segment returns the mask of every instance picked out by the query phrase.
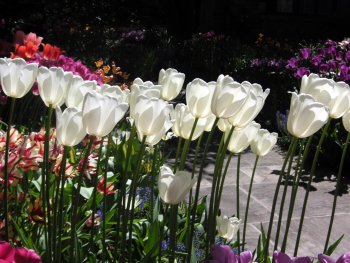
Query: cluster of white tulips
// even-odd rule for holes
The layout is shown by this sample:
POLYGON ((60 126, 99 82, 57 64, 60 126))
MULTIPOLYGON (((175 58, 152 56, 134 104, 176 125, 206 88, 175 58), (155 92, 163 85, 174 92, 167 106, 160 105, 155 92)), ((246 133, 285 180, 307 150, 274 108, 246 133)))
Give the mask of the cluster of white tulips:
MULTIPOLYGON (((49 110, 46 129, 48 135, 52 110, 56 112, 56 132, 59 143, 67 149, 80 143, 87 134, 91 137, 90 148, 94 138, 104 138, 111 133, 129 111, 129 122, 131 126, 131 141, 136 134, 141 143, 138 164, 131 177, 122 177, 118 194, 118 200, 128 212, 130 225, 128 229, 128 219, 125 213, 118 214, 122 221, 122 259, 129 250, 129 260, 132 260, 132 243, 127 247, 127 227, 131 238, 137 185, 140 180, 140 166, 146 145, 154 147, 163 139, 175 136, 179 138, 177 158, 173 167, 161 166, 157 180, 159 195, 165 204, 171 205, 171 213, 169 217, 170 239, 170 262, 174 262, 177 218, 177 205, 185 201, 190 191, 189 202, 185 204, 187 211, 187 245, 188 259, 191 259, 193 234, 196 222, 200 222, 201 218, 195 218, 203 169, 206 162, 206 157, 216 125, 222 132, 222 138, 218 149, 206 225, 206 252, 214 242, 217 230, 220 236, 230 241, 234 238, 239 228, 239 168, 240 154, 250 146, 253 153, 257 156, 251 180, 244 219, 243 242, 241 247, 239 233, 237 234, 238 250, 244 249, 246 228, 250 197, 256 165, 259 157, 266 155, 277 142, 277 133, 271 133, 254 121, 263 107, 270 90, 263 90, 259 84, 252 84, 246 81, 239 83, 229 76, 220 75, 216 81, 207 82, 197 78, 186 85, 186 104, 178 103, 175 107, 172 102, 181 92, 186 76, 174 69, 160 70, 157 84, 136 78, 129 90, 121 90, 119 86, 98 85, 93 81, 85 81, 80 77, 56 67, 49 68, 39 67, 34 63, 27 64, 23 59, 14 59, 0 58, 1 85, 5 94, 13 99, 11 109, 12 114, 15 100, 27 94, 36 81, 38 84, 40 96, 49 110), (229 218, 220 214, 219 210, 221 197, 228 166, 233 155, 238 155, 237 180, 237 212, 236 217, 229 218), (210 132, 205 147, 199 172, 195 172, 195 159, 192 171, 185 171, 185 163, 191 141, 199 140, 196 155, 204 132, 210 132), (196 184, 194 198, 192 197, 192 187, 196 184), (127 179, 131 180, 127 194, 127 179), (228 150, 230 154, 225 165, 228 150)), ((332 119, 343 117, 344 128, 350 132, 350 89, 347 84, 319 77, 314 74, 303 77, 299 94, 292 92, 287 128, 293 139, 277 184, 265 248, 267 257, 269 240, 271 235, 274 212, 284 170, 293 157, 298 138, 306 138, 311 136, 332 119)), ((78 203, 82 177, 87 164, 87 156, 77 183, 77 189, 72 195, 71 249, 70 254, 72 262, 76 260, 75 246, 78 203)), ((43 161, 43 184, 50 182, 48 166, 48 154, 43 161)), ((4 206, 5 224, 8 224, 7 184, 4 183, 4 206)), ((291 199, 295 196, 302 166, 297 168, 291 199)), ((43 200, 49 212, 49 186, 43 186, 43 200)), ((50 233, 48 238, 48 254, 56 255, 55 247, 50 247, 50 233)), ((93 227, 96 205, 96 193, 94 193, 92 219, 93 227)), ((291 203, 287 223, 290 223, 294 203, 291 203)), ((9 159, 5 159, 4 181, 8 180, 6 163, 9 159)), ((283 240, 282 249, 286 248, 288 229, 283 240)), ((326 127, 318 145, 321 146, 326 127)), ((280 221, 283 213, 283 205, 280 210, 280 221)), ((310 183, 314 170, 311 170, 310 183)), ((127 152, 131 152, 131 143, 127 152)), ((285 192, 281 203, 284 203, 285 192)))

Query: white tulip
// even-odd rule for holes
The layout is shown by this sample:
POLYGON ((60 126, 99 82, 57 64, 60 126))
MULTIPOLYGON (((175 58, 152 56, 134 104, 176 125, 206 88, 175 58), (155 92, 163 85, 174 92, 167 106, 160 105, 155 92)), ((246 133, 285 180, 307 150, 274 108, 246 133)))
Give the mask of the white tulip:
POLYGON ((243 105, 247 98, 248 92, 247 88, 239 83, 234 81, 230 76, 219 75, 211 104, 211 110, 214 115, 219 118, 227 118, 231 117, 239 111, 243 105))
POLYGON ((183 171, 178 171, 174 174, 170 168, 164 165, 160 169, 158 181, 158 185, 159 195, 164 202, 168 204, 176 205, 183 201, 190 190, 195 183, 196 183, 197 179, 196 177, 191 180, 191 173, 183 171))
POLYGON ((289 133, 298 138, 305 138, 310 136, 317 132, 327 121, 329 117, 329 112, 328 107, 321 103, 315 101, 315 100, 311 95, 305 94, 301 94, 299 95, 294 92, 292 92, 291 104, 287 124, 287 128, 289 133))
POLYGON ((56 135, 59 143, 65 146, 74 146, 78 144, 84 138, 86 134, 86 130, 83 124, 83 114, 81 109, 75 108, 67 108, 62 112, 59 106, 56 109, 56 135))
POLYGON ((97 89, 97 85, 95 81, 87 81, 83 80, 80 76, 73 76, 71 83, 72 84, 68 87, 67 96, 65 102, 68 108, 69 107, 78 107, 76 108, 82 109, 83 105, 83 101, 85 96, 87 92, 97 89))
POLYGON ((216 116, 215 115, 211 113, 210 115, 206 117, 206 125, 204 129, 204 131, 209 132, 212 130, 214 123, 216 119, 216 116))
POLYGON ((38 72, 38 65, 34 63, 27 64, 24 59, 18 58, 14 59, 0 58, 0 76, 2 89, 5 94, 9 97, 16 98, 20 98, 26 95, 32 87, 36 79, 38 72))
POLYGON ((349 85, 344 82, 335 82, 333 91, 335 95, 335 98, 331 100, 328 106, 330 111, 330 117, 336 119, 342 117, 345 112, 350 108, 350 90, 349 85))
MULTIPOLYGON (((179 137, 181 137, 185 139, 189 139, 191 132, 193 126, 195 121, 195 118, 191 113, 188 106, 184 104, 180 103, 176 105, 175 110, 175 122, 172 128, 175 135, 179 137)), ((206 118, 200 118, 197 122, 193 135, 191 140, 196 140, 204 131, 205 125, 206 127, 207 122, 206 118)))
POLYGON ((217 124, 220 131, 222 131, 224 134, 227 130, 231 129, 232 125, 229 123, 228 119, 219 119, 218 124, 217 124))
POLYGON ((263 156, 270 152, 273 147, 277 142, 278 134, 274 132, 272 133, 265 129, 259 129, 256 135, 253 139, 250 144, 252 152, 259 156, 263 156))
POLYGON ((240 225, 240 221, 237 217, 233 217, 229 218, 226 216, 221 215, 216 217, 217 227, 219 236, 226 239, 228 241, 229 241, 233 240, 236 236, 238 229, 239 231, 240 225))
POLYGON ((139 95, 137 99, 134 110, 134 119, 139 139, 141 140, 145 136, 149 137, 146 142, 154 145, 154 141, 160 140, 171 127, 173 123, 174 110, 172 105, 160 99, 154 98, 149 98, 143 95, 139 95))
MULTIPOLYGON (((257 123, 253 121, 246 126, 242 128, 235 128, 230 139, 228 146, 228 150, 233 153, 239 153, 245 150, 249 145, 256 135, 258 131, 260 128, 260 124, 257 123)), ((225 140, 227 140, 229 133, 229 128, 225 133, 225 140)))
POLYGON ((344 127, 347 132, 350 132, 350 110, 346 112, 342 117, 342 122, 344 127))
POLYGON ((126 103, 129 103, 130 95, 130 90, 128 89, 123 90, 117 85, 111 86, 107 84, 104 84, 101 88, 101 94, 104 95, 108 95, 108 96, 116 98, 118 101, 126 103))
POLYGON ((67 90, 74 75, 70 72, 64 72, 62 68, 53 67, 49 68, 44 67, 40 67, 38 71, 38 75, 37 79, 40 97, 41 97, 47 107, 51 106, 54 108, 59 107, 64 103, 67 94, 67 90))
POLYGON ((84 100, 83 105, 83 122, 86 128, 86 131, 88 134, 100 137, 104 137, 110 133, 118 122, 122 119, 128 109, 128 103, 120 102, 115 98, 108 96, 104 96, 94 91, 87 93, 84 100))
POLYGON ((265 100, 269 93, 270 89, 263 91, 262 86, 256 83, 252 84, 246 81, 241 84, 246 87, 249 92, 246 100, 242 107, 238 112, 228 119, 231 124, 235 127, 244 127, 253 120, 254 120, 264 106, 265 100))
POLYGON ((179 94, 182 88, 184 82, 185 76, 185 74, 179 72, 175 69, 170 68, 166 70, 162 69, 159 71, 158 85, 161 85, 161 95, 162 99, 169 101, 177 97, 179 94))
POLYGON ((207 83, 201 79, 197 78, 191 82, 187 84, 186 91, 186 101, 189 109, 193 116, 197 118, 201 118, 209 116, 211 113, 211 103, 216 83, 212 82, 207 83))

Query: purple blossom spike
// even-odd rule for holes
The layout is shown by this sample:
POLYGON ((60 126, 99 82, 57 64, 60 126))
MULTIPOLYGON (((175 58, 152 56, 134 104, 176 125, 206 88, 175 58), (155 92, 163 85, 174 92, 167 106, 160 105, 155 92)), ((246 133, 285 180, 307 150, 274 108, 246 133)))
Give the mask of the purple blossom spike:
POLYGON ((300 49, 300 53, 301 57, 305 60, 308 60, 311 56, 311 49, 309 48, 302 48, 304 49, 300 49))

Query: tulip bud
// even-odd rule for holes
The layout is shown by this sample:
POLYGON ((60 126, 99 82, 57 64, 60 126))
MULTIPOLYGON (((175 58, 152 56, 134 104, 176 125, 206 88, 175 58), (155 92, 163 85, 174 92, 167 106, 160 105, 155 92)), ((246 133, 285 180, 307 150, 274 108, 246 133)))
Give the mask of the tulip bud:
POLYGON ((289 133, 298 138, 305 138, 310 136, 317 132, 327 121, 329 117, 329 111, 327 107, 321 103, 315 101, 315 100, 311 95, 305 94, 301 94, 299 95, 294 92, 292 92, 291 104, 287 124, 287 128, 289 133))
POLYGON ((170 168, 166 166, 161 166, 158 181, 158 186, 159 194, 161 198, 165 203, 170 204, 176 205, 183 201, 190 190, 197 180, 197 178, 191 179, 191 173, 183 171, 178 171, 174 174, 170 168))
POLYGON ((256 155, 261 156, 263 156, 267 154, 273 147, 277 142, 278 134, 274 132, 273 133, 269 133, 269 131, 265 129, 259 129, 256 135, 251 142, 250 147, 251 145, 251 149, 256 155))
POLYGON ((71 82, 73 75, 71 72, 64 72, 62 68, 53 67, 49 68, 44 67, 40 67, 37 79, 38 83, 39 93, 46 106, 49 107, 50 105, 54 108, 59 107, 64 103, 66 97, 67 89, 71 82))
POLYGON ((179 72, 175 69, 170 68, 166 70, 162 69, 159 71, 158 85, 161 85, 161 95, 162 99, 169 101, 177 97, 179 94, 182 88, 184 82, 185 76, 185 74, 179 72))
POLYGON ((349 109, 350 105, 350 90, 349 85, 344 82, 335 82, 333 91, 335 95, 335 97, 330 103, 328 106, 330 111, 330 117, 336 119, 342 117, 347 110, 349 109))
POLYGON ((346 112, 342 117, 342 122, 344 127, 347 132, 350 132, 350 110, 346 112))
POLYGON ((103 137, 110 133, 118 122, 122 119, 128 109, 128 103, 120 102, 115 98, 108 96, 104 96, 94 91, 87 93, 84 100, 83 105, 83 122, 86 128, 87 133, 94 136, 103 137))
POLYGON ((211 105, 211 110, 214 115, 219 118, 227 118, 231 117, 239 111, 243 105, 247 98, 248 92, 246 87, 237 82, 233 81, 232 77, 221 75, 218 78, 211 105))
POLYGON ((236 234, 239 229, 240 225, 240 221, 237 217, 233 217, 229 218, 227 216, 219 215, 221 216, 217 216, 216 219, 217 227, 219 236, 228 240, 229 241, 230 241, 235 238, 236 234))
POLYGON ((212 82, 207 83, 202 80, 198 78, 187 84, 186 90, 186 101, 189 109, 193 116, 199 118, 208 117, 211 113, 211 107, 210 107, 216 83, 212 82))
POLYGON ((12 59, 8 59, 0 58, 0 76, 2 89, 5 94, 10 97, 15 98, 20 98, 26 95, 32 87, 36 79, 38 72, 38 65, 34 63, 27 64, 24 60, 20 58, 12 59))
MULTIPOLYGON (((186 105, 181 103, 176 105, 175 110, 175 122, 172 128, 176 136, 181 137, 185 139, 189 139, 195 120, 195 119, 189 110, 189 107, 186 105)), ((205 126, 207 122, 208 121, 204 118, 200 118, 202 119, 198 119, 197 124, 196 126, 191 140, 196 140, 204 131, 205 126)))
POLYGON ((83 124, 83 115, 82 111, 77 108, 67 108, 62 112, 59 106, 56 109, 56 135, 59 143, 65 146, 74 146, 78 144, 84 138, 86 134, 86 130, 83 124))
MULTIPOLYGON (((245 150, 249 145, 256 135, 257 133, 260 128, 260 124, 257 123, 253 121, 245 127, 243 128, 235 128, 230 139, 228 146, 228 150, 233 153, 239 153, 245 150)), ((225 134, 225 139, 226 141, 229 133, 229 130, 227 130, 225 134)))

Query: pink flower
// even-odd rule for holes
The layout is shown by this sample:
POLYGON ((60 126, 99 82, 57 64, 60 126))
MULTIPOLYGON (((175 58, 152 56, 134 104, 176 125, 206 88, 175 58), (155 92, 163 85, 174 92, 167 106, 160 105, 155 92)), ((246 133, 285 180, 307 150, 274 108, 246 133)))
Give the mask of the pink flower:
POLYGON ((9 243, 5 242, 0 242, 0 263, 40 263, 42 262, 40 257, 34 250, 25 248, 24 247, 18 248, 13 248, 9 243))
POLYGON ((213 245, 211 248, 211 254, 214 261, 210 261, 212 262, 223 263, 236 263, 237 261, 235 256, 233 252, 231 247, 227 245, 213 245))
POLYGON ((335 260, 328 256, 323 254, 319 254, 318 257, 320 263, 349 263, 350 261, 350 251, 341 256, 336 260, 335 260))
POLYGON ((39 46, 41 43, 43 39, 43 37, 39 37, 34 33, 31 32, 25 36, 23 42, 24 40, 24 44, 28 44, 26 43, 31 42, 33 43, 37 46, 39 46))
POLYGON ((273 256, 275 260, 276 263, 311 263, 311 261, 309 257, 290 257, 286 254, 282 252, 277 252, 276 250, 273 254, 273 256))

